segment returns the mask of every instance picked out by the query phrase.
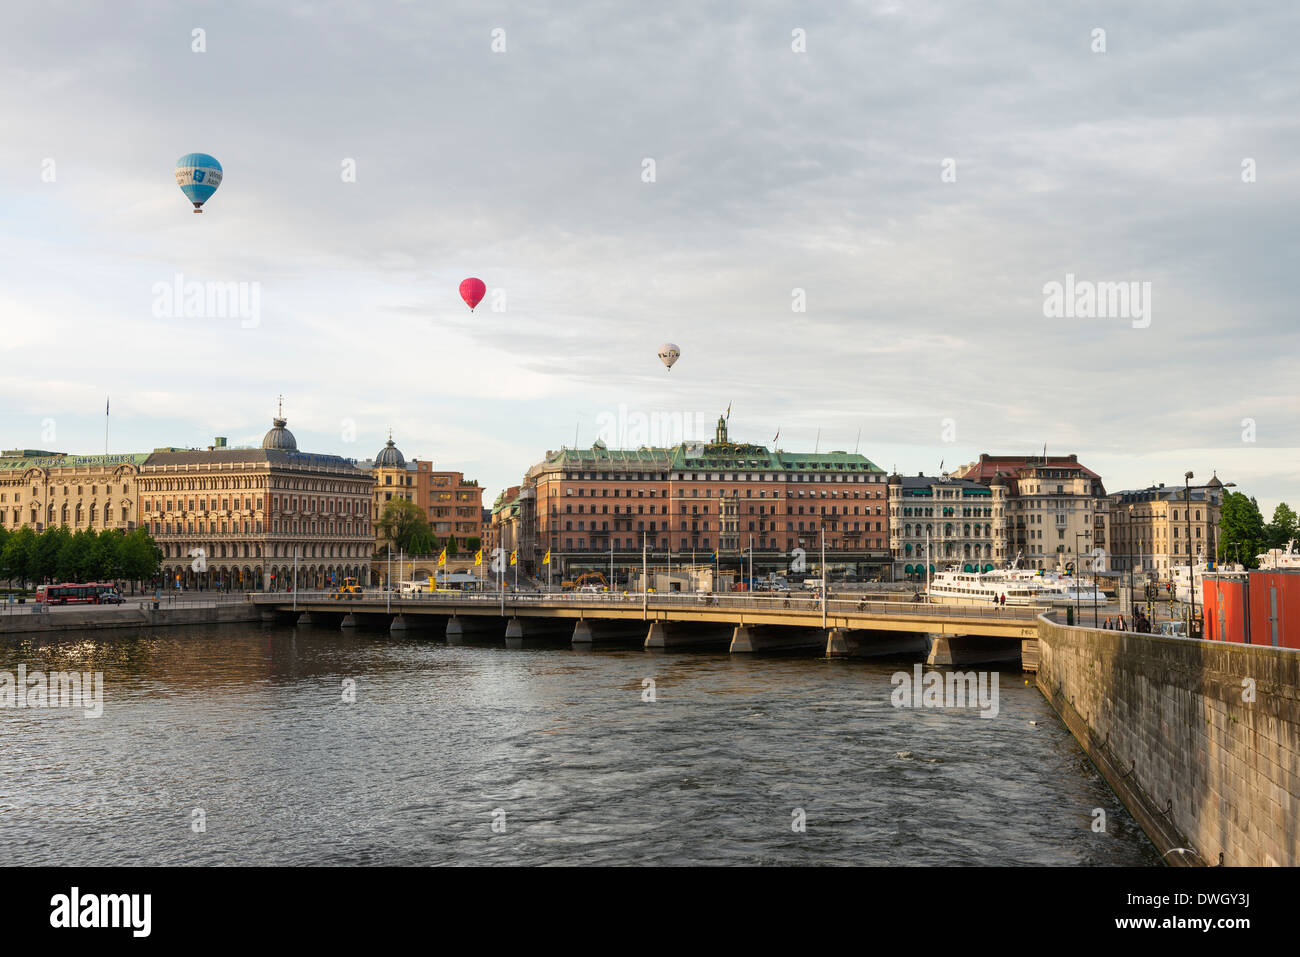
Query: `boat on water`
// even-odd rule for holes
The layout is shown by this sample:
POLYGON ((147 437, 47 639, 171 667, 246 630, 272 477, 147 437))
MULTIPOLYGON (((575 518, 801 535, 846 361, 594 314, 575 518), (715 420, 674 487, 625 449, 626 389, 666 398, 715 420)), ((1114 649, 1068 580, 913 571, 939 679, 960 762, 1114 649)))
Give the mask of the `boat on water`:
MULTIPOLYGON (((1247 571, 1241 564, 1229 563, 1202 562, 1192 566, 1191 577, 1198 603, 1202 592, 1204 579, 1207 574, 1213 578, 1245 578, 1247 571)), ((1174 597, 1181 602, 1190 602, 1193 591, 1189 586, 1188 569, 1186 565, 1170 567, 1170 578, 1174 586, 1174 597)), ((1296 556, 1298 560, 1296 567, 1300 567, 1300 556, 1296 556)), ((1274 552, 1282 553, 1275 548, 1274 552)), ((1266 557, 1261 555, 1260 560, 1266 557)))
POLYGON ((1271 549, 1257 556, 1258 568, 1262 570, 1273 570, 1300 569, 1300 553, 1295 550, 1295 540, 1293 539, 1288 542, 1286 549, 1271 549))
POLYGON ((1032 579, 1010 578, 997 570, 981 573, 973 573, 950 570, 934 574, 926 591, 931 602, 939 604, 966 605, 998 605, 1000 597, 1005 596, 1005 604, 1022 606, 1051 604, 1044 598, 1045 590, 1032 579))

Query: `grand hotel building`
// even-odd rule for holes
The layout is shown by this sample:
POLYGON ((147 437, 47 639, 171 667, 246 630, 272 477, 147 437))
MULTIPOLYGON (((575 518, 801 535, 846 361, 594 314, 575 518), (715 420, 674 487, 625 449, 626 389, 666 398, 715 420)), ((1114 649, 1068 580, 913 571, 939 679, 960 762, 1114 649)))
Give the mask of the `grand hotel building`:
POLYGON ((889 536, 885 472, 863 456, 846 452, 796 453, 729 441, 725 419, 719 418, 714 442, 632 450, 611 450, 599 441, 591 448, 554 451, 528 470, 520 491, 519 530, 503 532, 519 544, 524 573, 546 575, 541 559, 549 548, 556 574, 609 568, 612 553, 615 566, 640 565, 643 542, 653 561, 712 563, 715 548, 722 567, 745 568, 751 548, 755 572, 788 571, 800 548, 810 570, 819 562, 823 532, 828 564, 847 566, 863 574, 888 576, 889 536))

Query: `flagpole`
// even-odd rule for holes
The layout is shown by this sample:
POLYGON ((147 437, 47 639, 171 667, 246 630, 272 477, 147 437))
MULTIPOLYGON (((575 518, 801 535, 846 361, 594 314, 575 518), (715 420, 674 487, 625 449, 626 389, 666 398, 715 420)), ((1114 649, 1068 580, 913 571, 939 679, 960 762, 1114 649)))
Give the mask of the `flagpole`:
POLYGON ((648 574, 646 541, 643 535, 643 578, 642 582, 643 600, 643 621, 648 617, 648 574))
POLYGON ((106 397, 106 412, 105 435, 105 456, 108 456, 109 442, 109 412, 110 402, 108 397, 106 397))

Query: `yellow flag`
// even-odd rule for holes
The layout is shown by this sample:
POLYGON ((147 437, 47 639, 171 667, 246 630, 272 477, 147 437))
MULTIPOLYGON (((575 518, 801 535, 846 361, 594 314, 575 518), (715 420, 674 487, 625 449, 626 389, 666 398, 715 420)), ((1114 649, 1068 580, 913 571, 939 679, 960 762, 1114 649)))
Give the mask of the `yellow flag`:
POLYGON ((551 560, 551 553, 549 547, 544 556, 542 564, 549 565, 551 560))
POLYGON ((513 566, 517 564, 517 550, 512 550, 509 561, 509 565, 513 566))
POLYGON ((477 566, 481 566, 482 564, 483 553, 482 548, 475 552, 474 565, 477 566))
POLYGON ((445 547, 440 553, 437 560, 437 566, 442 567, 446 565, 447 557, 447 551, 445 547))

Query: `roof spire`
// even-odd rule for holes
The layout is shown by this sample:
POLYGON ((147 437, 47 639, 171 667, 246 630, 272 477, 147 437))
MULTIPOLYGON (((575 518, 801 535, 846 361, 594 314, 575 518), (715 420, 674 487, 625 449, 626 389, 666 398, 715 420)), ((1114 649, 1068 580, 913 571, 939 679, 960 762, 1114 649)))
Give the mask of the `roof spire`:
POLYGON ((278 401, 277 418, 283 418, 283 396, 282 394, 278 396, 278 401))

